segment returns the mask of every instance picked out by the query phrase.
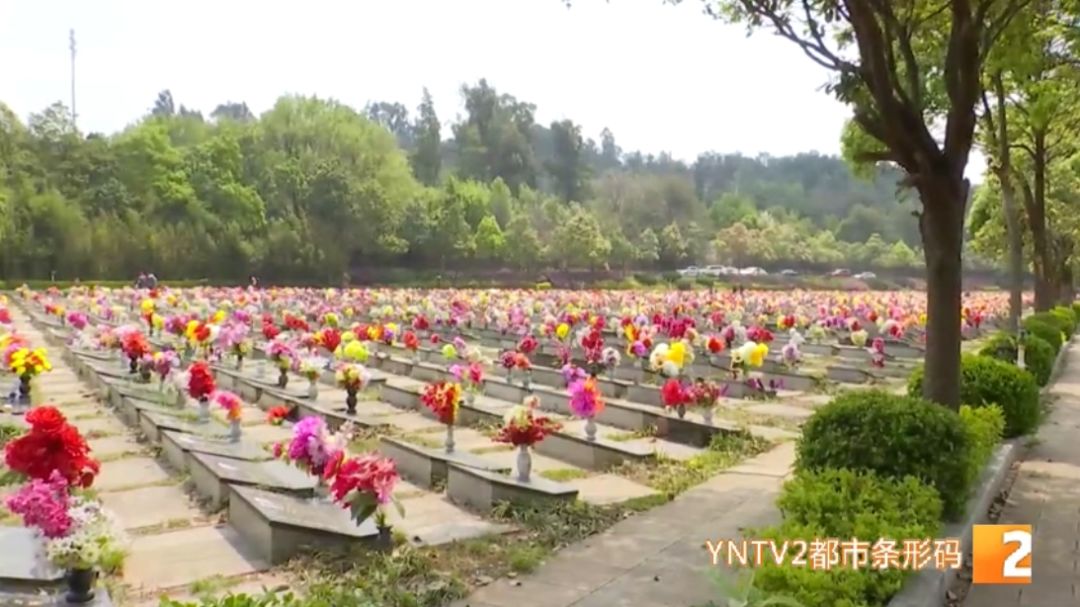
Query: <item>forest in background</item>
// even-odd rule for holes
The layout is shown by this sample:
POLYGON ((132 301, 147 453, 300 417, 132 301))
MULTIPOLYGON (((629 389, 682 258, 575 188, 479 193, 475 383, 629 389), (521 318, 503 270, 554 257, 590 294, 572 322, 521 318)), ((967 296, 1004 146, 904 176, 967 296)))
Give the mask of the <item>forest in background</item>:
POLYGON ((368 268, 528 270, 558 269, 669 270, 694 263, 805 269, 917 269, 923 264, 913 198, 898 189, 898 171, 877 167, 868 178, 857 178, 841 158, 812 153, 781 157, 704 153, 689 165, 662 154, 621 150, 614 134, 604 128, 598 142, 582 135, 582 126, 567 120, 538 125, 533 105, 501 92, 483 80, 461 87, 464 113, 446 129, 427 91, 415 112, 397 102, 372 102, 361 110, 316 97, 286 96, 258 117, 243 103, 223 103, 207 116, 180 104, 163 90, 147 113, 122 132, 110 135, 79 133, 67 108, 59 102, 22 120, 0 103, 0 279, 49 278, 116 279, 151 270, 160 277, 241 280, 254 273, 267 281, 340 281, 343 274, 368 268))

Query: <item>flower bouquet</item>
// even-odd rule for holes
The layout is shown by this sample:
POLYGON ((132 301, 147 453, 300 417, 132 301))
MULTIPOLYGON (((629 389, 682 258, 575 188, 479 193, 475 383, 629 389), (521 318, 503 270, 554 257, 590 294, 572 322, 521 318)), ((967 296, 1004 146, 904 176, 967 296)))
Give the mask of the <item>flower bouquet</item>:
POLYGON ((199 402, 199 423, 205 423, 209 422, 209 399, 216 389, 215 381, 208 364, 204 361, 195 361, 188 370, 188 380, 187 387, 189 396, 199 402))
POLYGON ((330 494, 335 502, 350 510, 351 516, 358 526, 374 514, 376 526, 379 532, 377 544, 382 549, 392 548, 392 539, 385 509, 386 505, 393 504, 401 517, 405 511, 392 494, 399 478, 394 460, 374 454, 369 454, 344 460, 337 466, 330 489, 330 494))
POLYGON ((370 374, 363 366, 350 364, 346 363, 341 365, 337 370, 335 376, 336 382, 338 386, 346 391, 347 395, 346 402, 347 414, 354 415, 356 411, 357 399, 357 395, 370 381, 370 374))
POLYGON ((456 364, 451 366, 449 370, 450 374, 462 385, 465 393, 466 402, 469 404, 475 403, 475 396, 483 391, 484 381, 484 367, 478 362, 474 362, 466 366, 456 364))
POLYGON ((214 401, 226 411, 226 418, 230 425, 229 438, 231 442, 239 442, 241 434, 241 423, 243 407, 241 399, 236 394, 226 391, 217 391, 214 396, 214 401))
POLYGON ((14 493, 5 498, 4 503, 8 510, 22 518, 23 525, 37 530, 47 539, 62 537, 68 533, 72 524, 68 511, 70 500, 70 486, 66 478, 58 470, 54 470, 47 479, 35 478, 23 485, 14 493))
POLYGON ((529 482, 531 470, 531 456, 528 449, 543 440, 547 435, 560 429, 561 425, 544 416, 535 414, 539 404, 539 398, 535 396, 528 396, 522 404, 512 407, 504 417, 504 425, 493 440, 518 447, 519 451, 517 462, 518 480, 522 482, 529 482))
POLYGON ((886 359, 885 346, 884 338, 876 337, 872 340, 870 348, 868 348, 870 355, 870 359, 871 365, 877 368, 884 368, 886 359))
POLYGON ((612 347, 607 347, 602 350, 601 357, 601 361, 607 372, 609 380, 613 380, 615 371, 621 362, 621 353, 616 349, 612 347))
POLYGON ((283 341, 276 339, 268 343, 266 352, 267 358, 277 366, 279 370, 279 376, 277 382, 278 387, 284 389, 288 383, 288 372, 292 365, 296 356, 292 347, 283 341))
POLYGON ((414 364, 415 363, 419 362, 419 348, 420 344, 419 339, 414 331, 406 330, 402 335, 402 346, 411 353, 414 364))
POLYGON ((453 430, 462 397, 462 388, 460 384, 443 381, 428 384, 421 398, 422 402, 428 409, 434 413, 439 421, 447 426, 447 433, 445 447, 447 453, 453 452, 454 448, 453 430))
POLYGON ((663 404, 667 409, 675 409, 680 419, 684 418, 687 405, 693 402, 692 394, 689 389, 680 378, 671 377, 661 388, 661 395, 663 404))
POLYGON ((281 458, 316 478, 320 488, 324 487, 323 482, 332 478, 344 456, 344 451, 351 434, 351 424, 344 424, 338 433, 331 433, 322 417, 310 416, 302 419, 294 425, 292 438, 287 444, 277 443, 273 450, 274 455, 281 458))
POLYGON ((718 400, 727 393, 727 384, 720 385, 715 382, 707 380, 703 378, 697 378, 692 386, 688 390, 691 403, 695 406, 701 409, 702 415, 706 424, 712 424, 712 417, 714 409, 718 400))
POLYGON ((604 402, 595 378, 590 377, 583 380, 577 380, 570 387, 569 407, 572 414, 587 421, 585 427, 587 440, 595 441, 597 428, 594 419, 604 410, 604 402))
POLYGON ((40 374, 50 371, 52 367, 47 355, 47 351, 43 348, 30 349, 21 345, 21 338, 12 343, 4 352, 5 364, 8 370, 19 378, 19 405, 29 405, 31 397, 31 381, 40 374))
POLYGON ((67 601, 74 604, 91 602, 94 596, 93 587, 95 583, 98 567, 119 562, 124 554, 126 539, 114 517, 97 502, 85 499, 74 499, 68 511, 71 523, 66 535, 48 540, 46 544, 46 555, 54 565, 68 570, 68 586, 67 601))
POLYGON ((322 374, 326 365, 321 359, 313 358, 306 358, 299 364, 299 372, 309 382, 308 391, 308 398, 313 399, 317 398, 318 392, 318 381, 322 374))
POLYGON ((279 405, 269 408, 267 416, 267 422, 272 425, 279 426, 286 420, 290 413, 289 407, 283 405, 279 405))
POLYGON ((588 375, 583 369, 575 364, 567 362, 560 370, 567 388, 569 388, 575 381, 587 379, 588 375))
POLYGON ((88 325, 88 318, 85 313, 78 311, 70 311, 67 316, 67 321, 69 325, 78 331, 82 331, 88 325))
POLYGON ((139 357, 137 367, 139 379, 139 383, 149 384, 153 373, 153 368, 154 354, 148 352, 139 357))
POLYGON ((100 469, 100 464, 89 456, 90 448, 77 428, 69 424, 61 412, 53 406, 45 405, 33 409, 25 416, 30 429, 27 433, 8 442, 4 449, 5 464, 12 471, 33 479, 47 480, 57 471, 71 486, 90 487, 100 469))

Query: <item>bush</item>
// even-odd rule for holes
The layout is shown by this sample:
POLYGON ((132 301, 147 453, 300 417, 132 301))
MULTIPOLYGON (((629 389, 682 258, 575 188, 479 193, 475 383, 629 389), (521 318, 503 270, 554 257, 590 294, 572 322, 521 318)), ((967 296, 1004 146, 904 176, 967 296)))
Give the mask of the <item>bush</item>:
POLYGON ((919 398, 901 396, 874 390, 842 394, 820 409, 806 422, 798 447, 797 469, 806 471, 831 468, 872 471, 889 478, 917 477, 938 490, 947 514, 953 516, 961 512, 967 495, 965 464, 968 451, 968 435, 958 415, 954 412, 919 398))
MULTIPOLYGON (((892 479, 865 472, 858 473, 847 470, 826 470, 819 473, 803 473, 785 485, 778 503, 784 516, 783 524, 753 535, 778 540, 800 540, 809 542, 816 538, 858 539, 871 542, 879 538, 896 539, 935 537, 939 534, 942 503, 935 490, 912 477, 892 479)), ((778 565, 768 560, 756 571, 755 586, 768 593, 787 594, 807 607, 884 605, 901 587, 908 572, 896 569, 881 571, 866 569, 834 568, 827 571, 789 565, 778 565)))
MULTIPOLYGON (((1032 375, 1038 386, 1045 386, 1049 381, 1055 358, 1053 347, 1043 339, 1029 332, 1024 338, 1025 369, 1032 375)), ((979 356, 988 356, 1014 365, 1017 361, 1017 352, 1016 337, 1010 333, 1000 332, 991 337, 990 341, 979 351, 979 356)))
MULTIPOLYGON (((975 355, 964 355, 961 362, 961 402, 976 407, 999 405, 1004 413, 1006 423, 1005 436, 1011 438, 1024 434, 1034 429, 1039 420, 1040 411, 1038 387, 1033 376, 1013 365, 991 357, 975 355)), ((923 370, 920 366, 911 376, 908 387, 909 394, 921 394, 923 370)))
POLYGON ((979 407, 972 407, 968 405, 963 405, 960 410, 960 417, 968 434, 969 446, 967 461, 969 486, 975 484, 978 480, 983 468, 996 447, 1001 441, 1005 428, 1005 418, 1003 412, 999 406, 979 407))
POLYGON ((693 289, 694 285, 694 280, 686 278, 682 278, 676 282, 676 286, 677 290, 682 291, 689 291, 693 289))
POLYGON ((653 286, 657 285, 660 281, 655 274, 640 273, 635 275, 634 277, 637 282, 644 286, 653 286))
POLYGON ((1075 316, 1077 317, 1078 321, 1080 321, 1080 302, 1074 302, 1071 306, 1075 316))
POLYGON ((1055 356, 1061 348, 1063 344, 1063 331, 1060 320, 1051 316, 1033 315, 1023 320, 1023 328, 1027 331, 1037 336, 1046 341, 1052 346, 1055 356))
POLYGON ((714 286, 718 282, 715 278, 708 276, 701 276, 696 279, 697 284, 709 288, 714 286))
POLYGON ((1058 306, 1051 309, 1049 313, 1060 321, 1066 334, 1070 336, 1076 332, 1077 324, 1077 318, 1071 308, 1062 306, 1058 306))

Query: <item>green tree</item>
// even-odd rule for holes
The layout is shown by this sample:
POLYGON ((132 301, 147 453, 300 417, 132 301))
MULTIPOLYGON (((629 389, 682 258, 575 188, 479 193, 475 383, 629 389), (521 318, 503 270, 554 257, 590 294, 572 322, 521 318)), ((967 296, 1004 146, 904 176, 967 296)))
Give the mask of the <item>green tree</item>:
POLYGON ((419 181, 427 185, 434 185, 438 183, 441 170, 441 126, 435 110, 433 100, 427 88, 425 86, 421 103, 418 108, 418 115, 417 120, 412 129, 416 143, 416 149, 411 156, 414 175, 419 181))
POLYGON ((475 246, 477 258, 484 261, 492 262, 500 260, 506 245, 506 241, 497 221, 494 216, 488 215, 481 220, 477 227, 475 237, 475 246))

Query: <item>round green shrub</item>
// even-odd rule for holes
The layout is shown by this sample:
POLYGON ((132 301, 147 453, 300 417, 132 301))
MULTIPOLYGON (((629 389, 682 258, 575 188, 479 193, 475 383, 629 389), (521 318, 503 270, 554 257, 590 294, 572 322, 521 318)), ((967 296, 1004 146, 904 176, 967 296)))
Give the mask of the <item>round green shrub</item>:
POLYGON ((1044 318, 1038 318, 1033 316, 1023 320, 1023 326, 1026 331, 1046 341, 1053 349, 1055 356, 1061 348, 1063 344, 1063 333, 1057 323, 1053 322, 1049 322, 1044 318))
POLYGON ((957 413, 922 399, 873 390, 842 394, 820 409, 806 422, 798 446, 797 469, 803 471, 833 468, 872 471, 886 477, 900 479, 906 476, 914 476, 934 487, 941 496, 947 514, 953 516, 961 513, 967 494, 965 463, 969 446, 967 433, 957 413))
MULTIPOLYGON (((1029 333, 1024 336, 1025 368, 1034 378, 1038 386, 1045 386, 1049 381, 1055 358, 1055 354, 1051 345, 1043 339, 1033 334, 1029 333)), ((1018 358, 1017 353, 1016 336, 1005 332, 1000 332, 993 335, 984 347, 979 351, 979 355, 991 357, 1009 363, 1015 364, 1018 358)))
POLYGON ((1051 308, 1050 313, 1055 318, 1059 319, 1066 335, 1071 335, 1076 332, 1077 324, 1077 318, 1070 308, 1062 306, 1051 308))
POLYGON ((1074 302, 1071 306, 1075 316, 1077 317, 1079 323, 1080 321, 1080 301, 1076 302, 1074 302))
MULTIPOLYGON (((1006 418, 1005 437, 1010 438, 1022 435, 1034 429, 1038 422, 1040 409, 1038 388, 1032 374, 1020 369, 1014 365, 991 357, 975 355, 965 355, 961 362, 961 402, 976 407, 995 405, 1000 406, 1006 418)), ((908 392, 912 395, 921 394, 924 370, 921 366, 913 372, 908 384, 908 392)))
MULTIPOLYGON (((817 538, 874 538, 921 538, 939 536, 942 504, 937 491, 914 478, 891 479, 870 473, 845 470, 824 470, 818 473, 802 473, 785 485, 778 504, 785 517, 781 525, 753 534, 767 539, 812 541, 817 538)), ((804 607, 827 607, 865 605, 884 605, 902 586, 906 573, 898 569, 880 570, 835 567, 827 571, 795 566, 789 562, 779 565, 767 558, 763 566, 755 570, 754 586, 768 594, 791 596, 804 607)))

